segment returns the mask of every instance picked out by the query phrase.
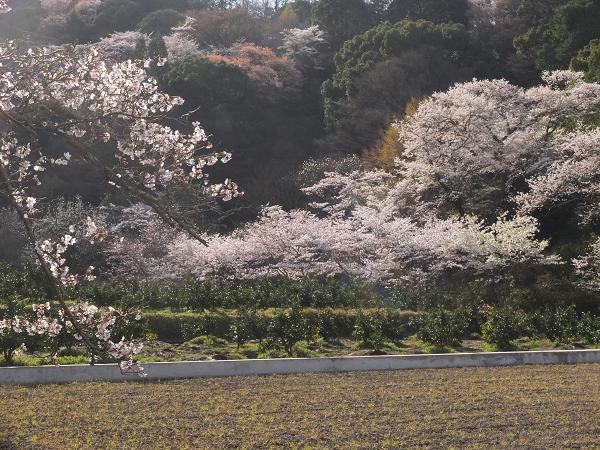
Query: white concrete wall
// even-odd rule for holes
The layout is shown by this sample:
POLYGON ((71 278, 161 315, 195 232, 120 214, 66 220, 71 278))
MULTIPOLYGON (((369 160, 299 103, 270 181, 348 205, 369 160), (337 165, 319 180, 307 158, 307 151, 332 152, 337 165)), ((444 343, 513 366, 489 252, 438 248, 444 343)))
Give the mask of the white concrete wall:
MULTIPOLYGON (((600 363, 600 350, 571 350, 563 351, 508 352, 488 353, 461 353, 430 355, 380 356, 325 358, 215 361, 147 363, 143 365, 147 374, 146 380, 160 380, 190 378, 280 374, 319 372, 375 371, 392 370, 444 368, 508 366, 530 364, 563 364, 600 363)), ((141 380, 137 375, 123 375, 116 364, 104 364, 93 366, 85 365, 0 368, 0 384, 40 384, 63 383, 82 381, 110 381, 141 380)))

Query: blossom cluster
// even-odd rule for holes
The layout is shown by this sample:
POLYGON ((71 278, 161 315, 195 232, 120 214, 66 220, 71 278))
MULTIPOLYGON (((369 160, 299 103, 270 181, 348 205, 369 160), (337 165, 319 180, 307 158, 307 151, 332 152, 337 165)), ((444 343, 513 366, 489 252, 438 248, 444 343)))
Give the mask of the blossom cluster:
POLYGON ((103 352, 120 362, 122 368, 135 369, 137 373, 143 376, 143 369, 134 363, 134 357, 143 349, 143 343, 127 339, 123 336, 120 340, 115 342, 113 335, 115 326, 119 321, 123 324, 127 324, 134 320, 141 320, 139 313, 133 317, 119 312, 113 308, 102 310, 93 305, 87 303, 71 305, 65 308, 54 308, 48 303, 30 305, 35 318, 31 319, 21 316, 17 316, 0 320, 0 337, 6 333, 26 333, 31 336, 46 336, 54 339, 62 333, 72 336, 78 341, 91 345, 93 352, 103 352))
MULTIPOLYGON (((434 94, 419 105, 417 112, 399 124, 404 152, 398 162, 398 173, 404 181, 397 184, 397 196, 404 204, 414 204, 414 212, 418 214, 434 208, 462 214, 484 212, 474 208, 475 201, 482 205, 499 198, 508 202, 518 191, 519 181, 542 173, 560 151, 559 147, 574 136, 565 137, 565 129, 576 127, 578 133, 585 132, 578 126, 594 115, 600 106, 600 84, 584 82, 581 74, 568 71, 545 73, 544 84, 527 89, 515 86, 504 80, 482 80, 459 84, 444 92, 434 94)), ((499 206, 493 213, 501 213, 499 206)))
MULTIPOLYGON (((96 48, 82 47, 39 48, 23 51, 17 42, 10 41, 0 49, 0 108, 17 120, 25 118, 30 127, 40 128, 55 135, 67 137, 81 158, 89 162, 98 163, 93 151, 94 145, 101 143, 115 145, 115 162, 111 182, 121 187, 129 185, 152 190, 173 180, 188 182, 201 179, 208 185, 206 174, 201 169, 218 161, 228 161, 229 155, 225 152, 202 154, 211 147, 203 130, 196 123, 189 134, 158 123, 165 115, 183 103, 183 99, 160 92, 156 80, 148 76, 147 69, 153 61, 123 61, 108 66, 96 48), (183 171, 188 171, 188 176, 183 176, 183 171)), ((214 191, 226 198, 237 196, 235 183, 223 183, 214 191)))
POLYGON ((578 282, 582 287, 596 291, 600 290, 600 239, 595 239, 585 253, 579 257, 573 260, 573 264, 578 277, 578 282))
POLYGON ((181 59, 186 57, 200 54, 200 49, 192 34, 196 21, 194 18, 187 16, 183 24, 172 28, 172 33, 163 37, 168 56, 168 60, 170 63, 174 63, 181 59))
POLYGON ((209 185, 204 168, 215 164, 219 161, 225 163, 230 160, 231 154, 227 152, 218 152, 198 157, 197 153, 199 148, 211 148, 206 135, 199 123, 193 123, 194 129, 191 134, 184 134, 165 126, 139 119, 133 123, 127 140, 119 141, 117 147, 117 159, 119 163, 115 170, 119 177, 124 177, 138 185, 143 185, 146 189, 155 190, 158 184, 166 185, 175 180, 183 185, 195 180, 206 181, 207 191, 227 199, 241 195, 235 183, 228 181, 225 187, 221 184, 214 186, 209 185))
POLYGON ((71 226, 69 232, 72 234, 66 234, 58 238, 50 239, 45 239, 37 244, 36 250, 43 259, 55 280, 59 281, 63 286, 74 285, 81 279, 88 281, 92 281, 96 278, 93 274, 94 268, 93 266, 88 267, 84 275, 73 274, 69 272, 69 268, 66 264, 65 254, 69 248, 76 244, 77 240, 74 234, 79 231, 82 231, 84 237, 91 243, 102 241, 107 237, 107 231, 103 228, 99 227, 88 217, 79 224, 71 226))
POLYGON ((115 32, 110 35, 103 38, 99 41, 90 45, 99 52, 100 56, 116 62, 131 59, 142 56, 137 54, 140 47, 144 49, 150 42, 150 36, 139 31, 126 31, 124 32, 115 32))
POLYGON ((319 48, 326 44, 325 34, 317 25, 303 29, 295 28, 286 30, 282 32, 283 43, 280 49, 289 57, 293 58, 305 65, 317 66, 319 52, 319 48))
POLYGON ((145 266, 154 268, 153 276, 185 277, 191 275, 201 279, 212 277, 239 278, 255 278, 270 275, 285 275, 292 278, 317 277, 330 277, 340 275, 357 276, 373 282, 390 283, 414 283, 453 270, 468 270, 478 274, 494 272, 502 274, 520 263, 555 264, 559 259, 543 254, 549 242, 536 239, 537 221, 531 217, 499 218, 497 222, 488 225, 472 217, 444 220, 432 218, 421 224, 409 218, 390 216, 372 205, 357 207, 350 215, 321 217, 307 211, 297 210, 286 212, 277 206, 264 209, 259 220, 228 235, 205 236, 209 246, 203 246, 182 235, 168 246, 167 255, 145 266))
POLYGON ((588 131, 568 133, 557 139, 554 149, 553 160, 549 161, 544 171, 529 180, 530 190, 515 197, 521 211, 525 213, 531 213, 546 209, 551 209, 562 205, 576 202, 580 203, 580 215, 583 222, 589 222, 593 219, 600 217, 600 207, 598 201, 600 197, 600 156, 598 152, 598 144, 600 140, 600 130, 596 129, 588 131))

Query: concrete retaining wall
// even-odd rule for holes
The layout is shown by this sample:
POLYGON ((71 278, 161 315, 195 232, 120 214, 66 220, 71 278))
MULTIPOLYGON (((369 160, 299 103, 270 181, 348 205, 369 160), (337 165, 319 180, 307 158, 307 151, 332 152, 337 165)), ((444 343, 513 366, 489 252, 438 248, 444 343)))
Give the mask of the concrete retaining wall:
MULTIPOLYGON (((507 366, 530 364, 561 364, 600 363, 600 350, 571 350, 562 351, 507 352, 489 353, 462 353, 427 355, 345 357, 332 358, 249 360, 147 363, 143 365, 147 374, 145 379, 154 380, 254 375, 284 374, 314 372, 381 371, 388 370, 507 366)), ((133 374, 123 375, 116 364, 103 364, 94 366, 85 365, 0 368, 0 384, 41 384, 64 383, 80 381, 110 381, 141 380, 138 376, 133 374)))

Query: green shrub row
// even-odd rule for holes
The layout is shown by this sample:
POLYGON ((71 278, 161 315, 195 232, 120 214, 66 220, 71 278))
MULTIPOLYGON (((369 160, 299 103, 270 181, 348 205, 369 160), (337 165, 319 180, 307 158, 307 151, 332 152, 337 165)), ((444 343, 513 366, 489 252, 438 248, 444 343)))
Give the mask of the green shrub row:
POLYGON ((452 311, 437 308, 412 320, 417 331, 417 337, 427 344, 440 348, 460 346, 464 338, 472 333, 475 328, 479 329, 484 340, 497 349, 506 350, 514 348, 514 341, 521 337, 536 338, 546 338, 558 345, 580 342, 590 345, 600 345, 600 316, 594 316, 590 312, 578 313, 574 306, 553 308, 547 308, 529 313, 511 306, 496 308, 487 306, 481 311, 476 309, 462 308, 452 311))
POLYGON ((355 332, 355 326, 363 324, 367 320, 377 321, 377 328, 386 339, 393 341, 401 339, 416 333, 412 320, 419 314, 415 312, 378 309, 333 309, 295 308, 259 310, 250 309, 176 313, 168 311, 150 312, 144 314, 147 330, 156 335, 158 339, 168 341, 188 340, 201 335, 210 335, 231 340, 240 344, 250 340, 266 340, 273 337, 280 340, 289 334, 301 335, 308 340, 318 336, 327 339, 351 338, 355 332))
POLYGON ((319 338, 333 340, 352 337, 360 348, 380 349, 387 341, 396 342, 414 334, 423 342, 435 348, 459 347, 464 339, 476 333, 481 334, 487 343, 498 349, 514 349, 514 341, 521 337, 546 338, 559 345, 577 342, 592 345, 600 345, 600 316, 594 316, 588 312, 579 314, 574 307, 547 309, 530 313, 511 307, 496 308, 488 307, 483 310, 462 308, 453 311, 437 308, 425 313, 387 309, 321 309, 293 307, 289 308, 269 309, 263 310, 249 309, 175 313, 168 311, 145 313, 147 330, 159 339, 167 341, 183 341, 207 334, 235 342, 240 346, 251 340, 258 341, 267 348, 282 349, 290 353, 293 346, 300 341, 313 341, 319 338))
POLYGON ((221 280, 211 280, 201 281, 193 279, 177 281, 160 281, 132 279, 108 282, 99 282, 79 286, 70 293, 72 297, 86 300, 99 306, 143 307, 153 309, 169 308, 175 310, 190 310, 194 311, 211 310, 218 308, 271 308, 290 307, 296 303, 304 307, 322 308, 359 307, 374 305, 382 300, 372 288, 361 282, 351 282, 332 279, 322 280, 293 280, 283 277, 243 281, 221 280))
POLYGON ((487 315, 487 321, 483 324, 482 335, 486 341, 500 349, 509 349, 514 347, 513 341, 520 337, 543 338, 551 339, 555 344, 562 345, 577 342, 594 345, 600 345, 600 316, 594 316, 590 312, 578 313, 574 306, 551 309, 549 308, 531 313, 526 313, 513 307, 495 308, 490 308, 487 315))
MULTIPOLYGON (((201 281, 193 279, 175 280, 123 279, 79 284, 68 293, 71 298, 90 302, 99 306, 111 306, 119 308, 171 309, 175 311, 201 311, 222 308, 284 308, 297 304, 305 308, 345 308, 386 307, 407 310, 429 311, 439 307, 452 309, 485 305, 509 304, 527 311, 534 311, 546 307, 556 308, 564 305, 576 304, 578 311, 594 310, 600 314, 599 297, 589 292, 579 290, 558 274, 547 274, 539 277, 541 285, 530 289, 517 288, 510 283, 493 283, 479 280, 474 281, 457 276, 411 286, 388 286, 386 290, 357 279, 316 279, 294 280, 282 276, 250 280, 209 280, 201 281)), ((32 266, 14 266, 0 262, 0 296, 11 295, 32 302, 37 302, 46 295, 48 288, 40 269, 32 266)), ((531 280, 526 277, 521 284, 531 284, 531 280)))

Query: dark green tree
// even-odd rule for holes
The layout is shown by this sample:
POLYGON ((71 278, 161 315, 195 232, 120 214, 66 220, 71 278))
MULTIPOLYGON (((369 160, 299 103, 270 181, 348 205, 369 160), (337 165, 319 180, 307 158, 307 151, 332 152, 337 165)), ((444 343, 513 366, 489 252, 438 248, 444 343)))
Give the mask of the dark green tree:
POLYGON ((449 22, 466 23, 469 6, 468 0, 393 0, 387 9, 385 16, 388 21, 397 22, 405 19, 416 20, 422 19, 437 23, 449 22))
POLYGON ((519 54, 534 61, 538 70, 556 69, 567 66, 572 58, 586 45, 592 40, 600 37, 600 0, 553 0, 549 3, 530 0, 525 0, 521 6, 519 13, 531 23, 531 27, 524 33, 516 37, 514 43, 519 54))
POLYGON ((578 53, 571 61, 571 68, 574 70, 585 72, 587 81, 600 82, 600 39, 594 39, 580 51, 578 53))
POLYGON ((314 5, 312 12, 313 20, 321 29, 327 33, 329 41, 333 48, 338 48, 346 41, 368 29, 372 24, 372 20, 369 9, 364 0, 321 0, 314 5))
POLYGON ((164 77, 164 81, 169 91, 179 95, 183 95, 191 103, 200 105, 204 108, 210 109, 220 105, 236 103, 243 100, 248 91, 249 79, 245 72, 240 68, 221 62, 215 62, 199 56, 193 56, 177 61, 164 77))
MULTIPOLYGON (((155 59, 164 58, 167 56, 167 51, 165 43, 163 38, 160 34, 156 34, 152 36, 147 47, 147 52, 150 57, 155 59)), ((140 44, 140 49, 142 48, 140 44)))
POLYGON ((152 12, 145 16, 138 24, 138 28, 141 32, 149 34, 152 33, 156 33, 164 35, 169 34, 172 28, 177 25, 185 19, 185 16, 176 10, 168 9, 163 9, 152 12))
POLYGON ((395 24, 387 23, 375 27, 347 42, 335 56, 336 73, 322 85, 322 95, 326 126, 332 133, 322 143, 332 150, 354 153, 371 146, 390 119, 403 113, 405 105, 413 98, 430 94, 433 90, 443 90, 454 82, 468 79, 476 75, 487 75, 486 71, 491 67, 473 35, 461 24, 435 24, 431 22, 406 20, 395 24))

